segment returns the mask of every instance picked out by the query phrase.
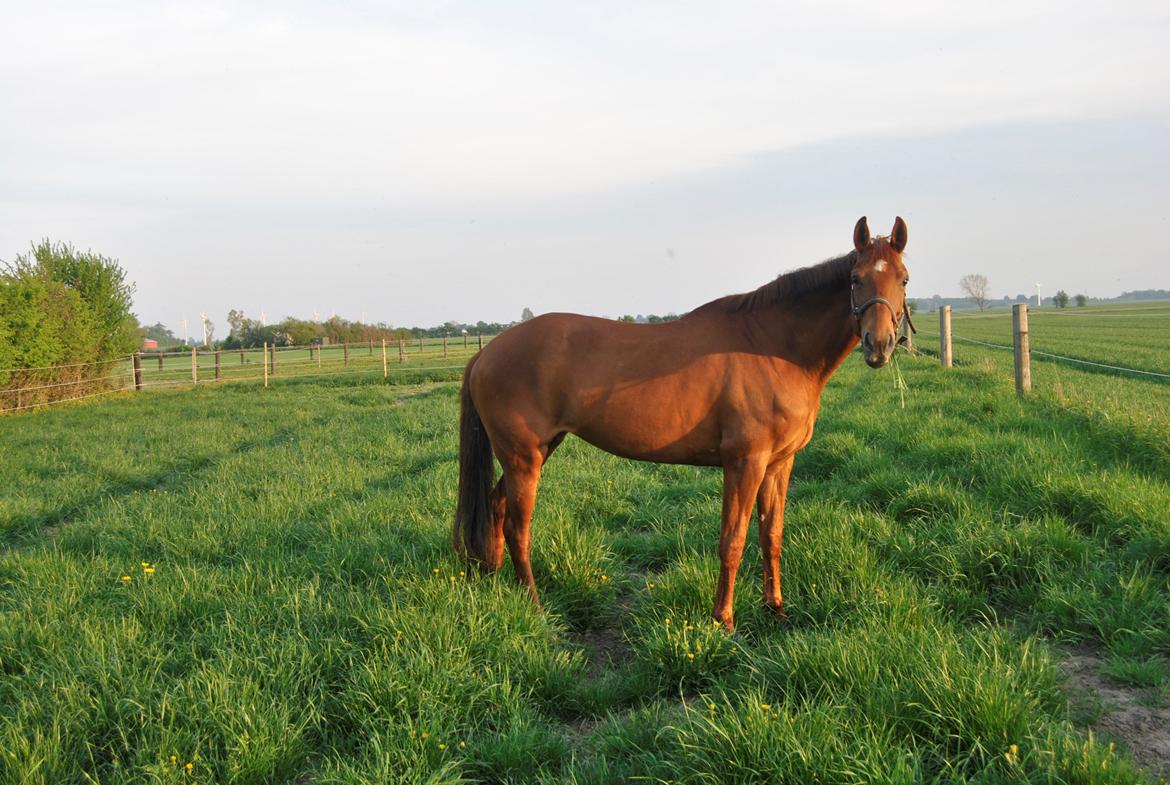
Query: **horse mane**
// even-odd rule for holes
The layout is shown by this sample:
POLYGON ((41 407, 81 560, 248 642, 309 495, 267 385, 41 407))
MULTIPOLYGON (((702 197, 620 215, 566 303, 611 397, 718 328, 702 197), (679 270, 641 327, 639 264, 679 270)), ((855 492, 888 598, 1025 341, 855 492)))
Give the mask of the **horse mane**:
POLYGON ((696 308, 692 313, 716 311, 726 313, 748 312, 764 308, 833 286, 844 286, 857 259, 857 251, 851 251, 845 255, 827 260, 818 264, 783 273, 775 279, 750 292, 724 296, 696 308))

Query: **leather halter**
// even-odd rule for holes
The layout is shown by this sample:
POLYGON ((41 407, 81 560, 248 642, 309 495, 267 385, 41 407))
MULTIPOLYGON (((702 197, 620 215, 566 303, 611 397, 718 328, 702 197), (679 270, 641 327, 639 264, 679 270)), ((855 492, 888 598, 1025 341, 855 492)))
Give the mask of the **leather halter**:
MULTIPOLYGON (((855 324, 858 336, 862 335, 860 320, 863 313, 870 307, 876 304, 881 304, 886 306, 890 313, 896 333, 900 327, 899 320, 899 315, 890 301, 880 296, 874 296, 860 305, 856 305, 854 295, 856 284, 851 283, 850 292, 850 298, 851 312, 855 319, 855 324)), ((901 316, 905 321, 911 332, 916 334, 917 331, 910 317, 909 310, 904 299, 901 316)), ((899 346, 907 341, 904 335, 898 339, 899 346)))

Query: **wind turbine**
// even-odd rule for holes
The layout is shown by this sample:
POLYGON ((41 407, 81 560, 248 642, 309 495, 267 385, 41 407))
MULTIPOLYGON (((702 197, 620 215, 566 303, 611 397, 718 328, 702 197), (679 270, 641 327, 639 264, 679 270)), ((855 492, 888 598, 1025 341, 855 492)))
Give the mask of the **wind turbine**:
POLYGON ((1041 285, 1038 281, 1036 284, 1036 307, 1039 308, 1041 307, 1041 293, 1040 289, 1041 285))
POLYGON ((200 312, 203 328, 203 343, 205 347, 209 344, 207 332, 207 318, 205 312, 200 312))
POLYGON ((184 336, 184 340, 183 342, 185 346, 189 343, 188 322, 184 314, 182 317, 181 323, 183 328, 184 336))

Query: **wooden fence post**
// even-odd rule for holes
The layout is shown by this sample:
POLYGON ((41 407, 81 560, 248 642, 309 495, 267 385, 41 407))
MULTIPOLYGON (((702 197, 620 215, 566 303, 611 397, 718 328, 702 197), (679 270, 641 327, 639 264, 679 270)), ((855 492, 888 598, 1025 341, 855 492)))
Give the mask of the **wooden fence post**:
POLYGON ((443 356, 445 360, 448 356, 448 339, 446 335, 443 335, 443 356))
POLYGON ((400 364, 405 362, 406 358, 404 344, 404 340, 399 338, 398 344, 399 354, 399 358, 400 364))
POLYGON ((268 377, 269 373, 268 366, 268 345, 265 341, 263 345, 263 373, 264 387, 268 388, 268 377))
POLYGON ((245 353, 243 349, 241 349, 239 353, 240 355, 240 363, 241 365, 245 364, 245 353))
POLYGON ((420 335, 419 340, 419 353, 421 354, 423 351, 423 339, 420 335))
POLYGON ((942 367, 949 368, 953 366, 951 325, 951 306, 947 305, 943 305, 940 309, 940 362, 942 367))
POLYGON ((277 369, 277 348, 274 342, 270 348, 270 354, 269 354, 271 365, 270 373, 275 376, 277 369))
POLYGON ((221 361, 222 350, 217 348, 215 351, 215 380, 220 381, 222 377, 222 373, 221 369, 222 359, 221 361))
POLYGON ((133 365, 134 387, 135 391, 141 391, 143 388, 143 384, 141 362, 141 353, 136 351, 133 355, 133 365))
POLYGON ((162 351, 160 350, 158 354, 158 370, 162 372, 163 368, 164 356, 162 351))
POLYGON ((323 345, 319 343, 316 347, 316 357, 319 371, 321 369, 322 361, 322 351, 323 345))
POLYGON ((384 379, 388 378, 388 366, 386 344, 386 340, 383 338, 381 342, 382 344, 382 357, 383 365, 384 379))
POLYGON ((466 350, 468 347, 468 343, 469 337, 466 331, 465 330, 463 335, 464 343, 464 349, 466 350))
POLYGON ((478 346, 479 350, 483 350, 483 336, 481 333, 478 337, 478 346))
POLYGON ((1028 330, 1028 309, 1027 304, 1022 303, 1013 305, 1013 343, 1015 359, 1015 377, 1017 393, 1022 396, 1030 392, 1032 388, 1032 383, 1030 365, 1030 348, 1028 330))
POLYGON ((191 354, 191 361, 192 383, 196 384, 198 383, 197 360, 197 348, 192 345, 191 354))
POLYGON ((374 345, 374 341, 371 339, 369 342, 369 350, 368 354, 372 356, 373 352, 374 345))
POLYGON ((348 342, 343 342, 343 362, 344 366, 348 366, 349 357, 349 353, 348 342))

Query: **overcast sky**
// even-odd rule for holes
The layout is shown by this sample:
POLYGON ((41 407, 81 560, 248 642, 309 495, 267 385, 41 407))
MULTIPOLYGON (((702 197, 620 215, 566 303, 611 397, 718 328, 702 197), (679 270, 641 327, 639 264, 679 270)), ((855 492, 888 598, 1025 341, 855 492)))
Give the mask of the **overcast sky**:
POLYGON ((886 233, 898 213, 908 221, 913 296, 956 295, 963 273, 985 273, 995 296, 1061 288, 1105 297, 1136 288, 1170 288, 1165 249, 1170 224, 1170 2, 988 2, 584 3, 432 2, 74 3, 5 1, 0 7, 0 259, 9 259, 43 236, 118 258, 137 285, 136 309, 143 322, 178 325, 206 310, 222 327, 229 307, 268 317, 330 315, 403 325, 518 318, 523 307, 610 315, 677 312, 850 249, 852 225, 864 213, 875 232, 886 233))

